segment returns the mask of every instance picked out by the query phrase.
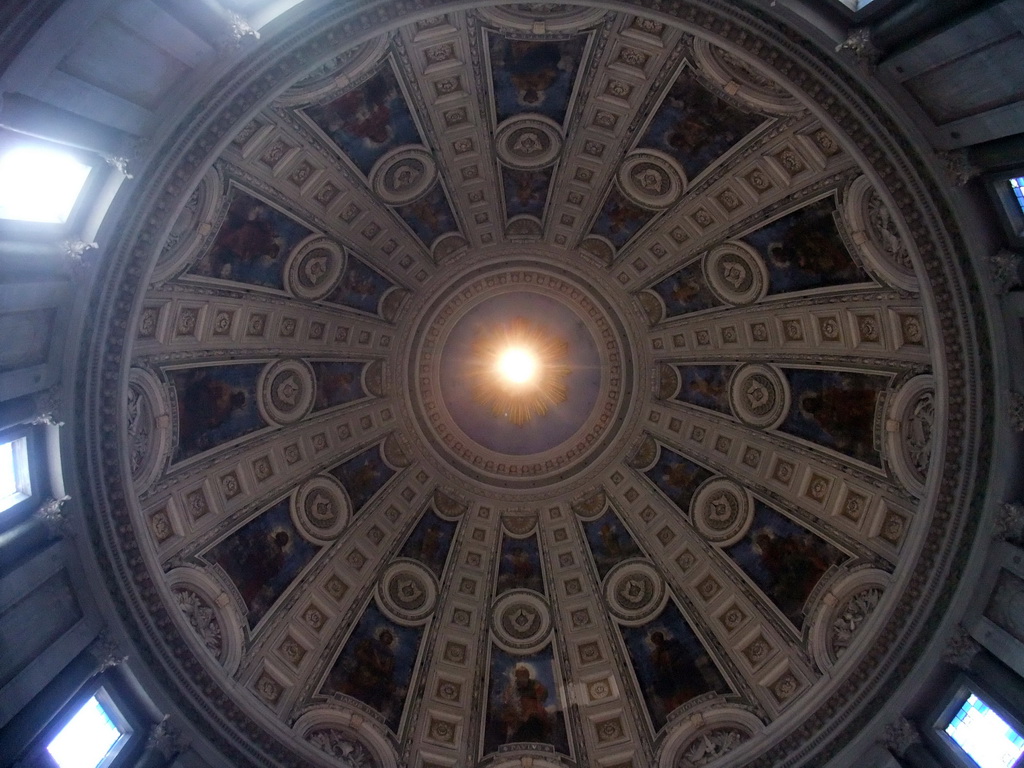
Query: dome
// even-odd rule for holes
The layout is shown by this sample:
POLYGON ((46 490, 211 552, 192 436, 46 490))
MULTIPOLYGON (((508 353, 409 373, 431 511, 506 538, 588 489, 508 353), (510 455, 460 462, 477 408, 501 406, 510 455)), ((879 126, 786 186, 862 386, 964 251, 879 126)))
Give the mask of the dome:
POLYGON ((91 291, 79 357, 77 478, 93 517, 89 540, 132 648, 154 682, 232 765, 582 767, 825 765, 904 682, 909 666, 931 643, 974 535, 989 438, 981 300, 956 219, 891 106, 835 55, 752 4, 691 1, 671 4, 324 4, 283 14, 212 74, 178 122, 163 126, 145 149, 146 165, 115 199, 91 291), (509 348, 522 368, 499 367, 509 348))

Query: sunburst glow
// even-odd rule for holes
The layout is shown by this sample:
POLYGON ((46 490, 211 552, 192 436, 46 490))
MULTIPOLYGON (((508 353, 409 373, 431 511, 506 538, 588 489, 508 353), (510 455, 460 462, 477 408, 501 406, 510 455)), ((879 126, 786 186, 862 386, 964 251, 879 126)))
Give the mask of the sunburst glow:
POLYGON ((521 318, 517 318, 511 322, 481 334, 473 344, 473 358, 469 372, 473 382, 473 393, 476 400, 491 409, 494 415, 506 418, 515 425, 521 426, 535 416, 544 415, 552 406, 567 400, 566 376, 570 372, 564 361, 568 351, 566 342, 553 336, 544 328, 521 318))
POLYGON ((536 376, 538 371, 537 359, 532 350, 520 347, 510 347, 500 353, 496 365, 496 372, 509 383, 520 385, 532 383, 536 376))

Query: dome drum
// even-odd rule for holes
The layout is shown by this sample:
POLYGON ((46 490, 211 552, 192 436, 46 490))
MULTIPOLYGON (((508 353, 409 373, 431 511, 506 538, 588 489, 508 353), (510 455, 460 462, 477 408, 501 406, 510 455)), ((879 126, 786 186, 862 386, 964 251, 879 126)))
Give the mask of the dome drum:
POLYGON ((122 207, 82 344, 82 456, 83 499, 97 509, 91 537, 119 609, 160 685, 199 719, 212 747, 241 765, 508 766, 655 765, 666 768, 824 764, 838 752, 840 726, 871 713, 903 684, 899 666, 926 647, 949 595, 940 589, 969 540, 976 446, 986 428, 973 277, 955 252, 962 241, 943 201, 922 184, 928 168, 858 79, 754 9, 687 0, 679 9, 648 14, 638 5, 382 6, 371 16, 340 6, 297 9, 246 51, 202 101, 202 120, 174 127, 122 207), (231 733, 257 734, 253 745, 231 744, 231 733))

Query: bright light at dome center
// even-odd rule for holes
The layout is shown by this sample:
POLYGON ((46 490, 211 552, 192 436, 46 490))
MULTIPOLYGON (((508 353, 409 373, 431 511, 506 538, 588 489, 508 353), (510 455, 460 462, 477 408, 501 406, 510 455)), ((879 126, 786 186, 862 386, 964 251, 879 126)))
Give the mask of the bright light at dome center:
POLYGON ((496 369, 499 375, 507 382, 518 385, 526 384, 536 379, 538 370, 538 363, 537 356, 527 349, 520 347, 512 347, 500 353, 496 365, 496 369))

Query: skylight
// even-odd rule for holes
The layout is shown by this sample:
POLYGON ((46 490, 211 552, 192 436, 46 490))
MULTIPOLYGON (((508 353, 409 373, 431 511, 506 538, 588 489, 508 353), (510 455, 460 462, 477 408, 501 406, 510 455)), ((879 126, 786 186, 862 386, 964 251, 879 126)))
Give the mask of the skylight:
POLYGON ((72 717, 47 746, 47 750, 60 768, 96 768, 105 762, 126 732, 116 724, 107 710, 94 694, 72 717))
POLYGON ((1024 737, 1011 726, 994 710, 975 694, 971 694, 944 730, 980 768, 1011 768, 1024 752, 1024 737))
POLYGON ((300 3, 303 0, 232 0, 224 4, 237 12, 257 30, 300 3))
POLYGON ((31 486, 29 474, 27 455, 27 443, 24 437, 19 439, 0 443, 0 512, 3 512, 31 495, 31 486))
POLYGON ((90 166, 82 163, 68 153, 52 148, 27 144, 8 148, 0 157, 0 218, 41 223, 64 223, 68 218, 91 170, 90 166))

